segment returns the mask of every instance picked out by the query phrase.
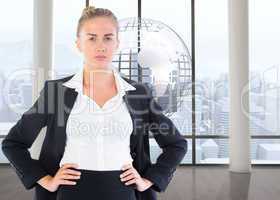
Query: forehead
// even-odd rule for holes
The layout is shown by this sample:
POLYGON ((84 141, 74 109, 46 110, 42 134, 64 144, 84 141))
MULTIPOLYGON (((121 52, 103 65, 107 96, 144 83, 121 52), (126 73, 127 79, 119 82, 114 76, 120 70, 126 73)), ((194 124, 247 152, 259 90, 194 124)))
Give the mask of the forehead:
POLYGON ((116 25, 112 19, 107 17, 95 17, 97 18, 90 19, 84 22, 83 26, 81 28, 81 32, 83 32, 85 34, 90 33, 98 35, 103 35, 112 33, 114 36, 117 30, 116 25))

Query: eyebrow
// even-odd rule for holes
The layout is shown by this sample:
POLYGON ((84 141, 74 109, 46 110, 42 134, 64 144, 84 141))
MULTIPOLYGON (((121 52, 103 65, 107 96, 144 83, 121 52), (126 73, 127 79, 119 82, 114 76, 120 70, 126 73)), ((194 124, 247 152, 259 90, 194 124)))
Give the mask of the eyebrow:
MULTIPOLYGON (((92 33, 88 33, 85 35, 96 36, 98 35, 92 33)), ((114 36, 114 34, 112 33, 108 33, 108 34, 103 35, 105 36, 114 36)))

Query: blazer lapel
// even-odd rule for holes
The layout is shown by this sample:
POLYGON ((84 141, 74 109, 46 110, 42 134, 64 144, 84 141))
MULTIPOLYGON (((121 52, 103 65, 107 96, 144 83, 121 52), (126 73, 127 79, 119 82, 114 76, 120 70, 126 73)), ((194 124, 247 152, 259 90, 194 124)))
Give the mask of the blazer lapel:
POLYGON ((58 85, 58 91, 57 95, 58 97, 57 99, 58 103, 57 120, 56 125, 60 133, 61 134, 56 134, 57 140, 60 141, 58 146, 58 150, 59 160, 61 159, 64 153, 67 139, 66 130, 67 121, 69 117, 70 113, 72 109, 78 93, 72 88, 69 88, 60 84, 62 83, 61 81, 58 85))
POLYGON ((139 102, 140 104, 139 100, 136 99, 132 93, 135 93, 135 91, 125 91, 125 96, 124 94, 123 99, 127 106, 129 112, 132 119, 133 125, 133 130, 130 136, 130 147, 131 153, 136 151, 135 150, 136 146, 139 140, 139 137, 141 133, 139 129, 141 125, 141 119, 142 119, 137 113, 137 111, 141 108, 139 102))

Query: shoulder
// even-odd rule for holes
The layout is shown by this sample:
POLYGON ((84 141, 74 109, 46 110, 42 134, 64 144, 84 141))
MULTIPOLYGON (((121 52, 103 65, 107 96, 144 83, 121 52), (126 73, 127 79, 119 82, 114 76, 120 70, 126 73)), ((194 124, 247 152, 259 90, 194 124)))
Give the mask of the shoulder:
MULTIPOLYGON (((151 84, 147 83, 144 83, 138 82, 134 80, 129 79, 123 76, 121 76, 121 78, 136 88, 136 90, 132 91, 131 92, 131 93, 140 94, 151 95, 152 91, 152 87, 151 84)), ((57 79, 50 79, 45 81, 45 87, 52 85, 53 86, 59 84, 64 84, 62 83, 66 82, 72 78, 75 74, 71 74, 71 75, 61 78, 57 79)))
POLYGON ((63 83, 71 79, 75 74, 71 74, 71 75, 61 78, 57 79, 52 79, 46 80, 46 83, 63 83))
POLYGON ((71 79, 74 75, 75 74, 71 74, 71 75, 61 78, 57 79, 51 79, 45 80, 44 85, 40 92, 40 93, 44 93, 46 95, 54 95, 56 90, 57 90, 62 87, 60 86, 65 82, 71 79))
POLYGON ((49 79, 44 82, 44 88, 46 89, 48 87, 57 87, 55 86, 60 85, 64 83, 65 82, 66 82, 72 78, 75 74, 70 74, 72 75, 67 76, 57 79, 49 79))
POLYGON ((130 84, 136 88, 136 90, 134 91, 132 91, 132 93, 143 94, 147 95, 151 95, 152 91, 152 87, 151 84, 147 83, 143 83, 132 80, 127 78, 123 76, 122 77, 123 79, 130 84))

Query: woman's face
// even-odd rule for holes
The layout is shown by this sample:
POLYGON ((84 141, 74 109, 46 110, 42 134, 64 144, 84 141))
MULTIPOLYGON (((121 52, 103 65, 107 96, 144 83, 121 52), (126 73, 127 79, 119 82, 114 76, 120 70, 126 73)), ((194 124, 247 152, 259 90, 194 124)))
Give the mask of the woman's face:
POLYGON ((85 64, 91 67, 102 69, 107 68, 110 64, 113 58, 114 53, 118 49, 119 41, 117 35, 117 29, 114 23, 111 18, 105 17, 96 17, 96 18, 85 21, 81 27, 79 36, 76 42, 77 47, 84 57, 85 64))

